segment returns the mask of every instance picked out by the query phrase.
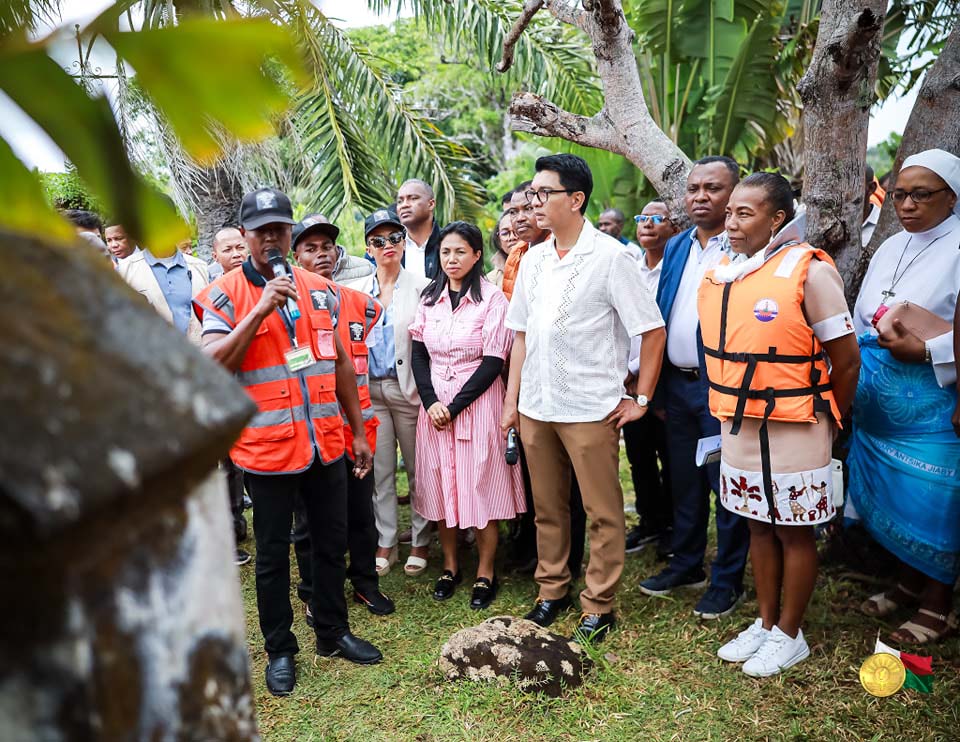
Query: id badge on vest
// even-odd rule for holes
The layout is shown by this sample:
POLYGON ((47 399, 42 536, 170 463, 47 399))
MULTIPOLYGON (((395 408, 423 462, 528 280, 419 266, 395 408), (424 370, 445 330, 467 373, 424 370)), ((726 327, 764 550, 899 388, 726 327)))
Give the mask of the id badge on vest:
POLYGON ((284 353, 286 364, 291 372, 297 373, 313 365, 316 361, 309 345, 292 348, 284 353))

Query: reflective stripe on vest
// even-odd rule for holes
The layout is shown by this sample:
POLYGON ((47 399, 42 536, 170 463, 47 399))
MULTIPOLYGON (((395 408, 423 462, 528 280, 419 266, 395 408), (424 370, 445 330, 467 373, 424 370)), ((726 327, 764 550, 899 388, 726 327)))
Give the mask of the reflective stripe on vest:
MULTIPOLYGON (((379 422, 373 409, 369 389, 367 337, 382 315, 383 307, 367 294, 339 285, 335 285, 338 295, 336 325, 342 343, 354 365, 362 418, 364 422, 367 440, 373 452, 376 447, 376 433, 379 422)), ((353 433, 343 413, 345 445, 348 455, 352 453, 353 433)))
MULTIPOLYGON (((301 317, 295 322, 297 345, 310 347, 317 362, 298 373, 290 372, 284 355, 291 347, 290 337, 278 312, 273 313, 261 323, 235 376, 258 406, 258 411, 241 434, 229 456, 239 468, 255 473, 293 473, 308 469, 317 454, 328 465, 344 454, 343 426, 336 397, 336 345, 331 310, 336 308, 337 299, 330 283, 321 277, 299 269, 293 269, 293 277, 300 300, 301 317)), ((212 311, 233 326, 253 311, 262 294, 262 287, 251 282, 245 269, 228 274, 206 289, 195 300, 203 311, 212 311)))

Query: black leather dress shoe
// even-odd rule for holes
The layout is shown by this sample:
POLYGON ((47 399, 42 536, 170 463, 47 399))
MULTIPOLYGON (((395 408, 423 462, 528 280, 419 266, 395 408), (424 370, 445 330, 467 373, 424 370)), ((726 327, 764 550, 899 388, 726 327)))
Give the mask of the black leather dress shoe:
POLYGON ((365 605, 370 613, 377 615, 389 615, 395 611, 395 605, 393 601, 378 589, 371 591, 354 591, 354 602, 365 605))
POLYGON ((357 664, 375 664, 380 662, 383 656, 379 649, 370 643, 348 632, 337 639, 317 639, 317 655, 327 657, 341 657, 357 664))
POLYGON ((455 575, 446 569, 437 581, 433 593, 434 600, 443 601, 449 599, 454 593, 457 585, 461 582, 462 578, 459 572, 455 575))
POLYGON ((280 697, 290 695, 295 687, 296 677, 295 661, 293 655, 279 655, 269 660, 265 673, 266 686, 272 695, 280 697))
POLYGON ((498 591, 499 585, 498 581, 495 575, 492 580, 481 577, 475 581, 470 602, 470 609, 479 610, 487 608, 494 600, 498 591))
POLYGON ((607 633, 615 627, 615 618, 613 612, 602 614, 594 614, 586 613, 582 614, 579 622, 573 633, 572 640, 579 643, 586 641, 593 643, 599 643, 605 638, 607 633))
POLYGON ((524 616, 525 619, 533 621, 542 627, 548 627, 555 621, 560 613, 570 608, 573 603, 569 594, 561 598, 549 600, 542 599, 538 599, 533 609, 524 616))

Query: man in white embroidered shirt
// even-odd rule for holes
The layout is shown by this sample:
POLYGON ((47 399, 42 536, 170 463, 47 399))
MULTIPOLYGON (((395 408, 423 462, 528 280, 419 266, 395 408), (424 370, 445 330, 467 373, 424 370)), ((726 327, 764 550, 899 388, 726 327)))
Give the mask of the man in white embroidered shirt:
POLYGON ((620 427, 645 415, 657 381, 665 340, 664 324, 653 297, 643 286, 637 264, 615 239, 599 232, 583 217, 592 188, 592 175, 584 159, 561 153, 536 160, 536 176, 525 193, 540 227, 553 233, 547 241, 531 247, 521 264, 505 324, 517 332, 511 356, 509 379, 501 428, 518 427, 527 455, 536 509, 539 599, 526 618, 547 627, 570 605, 568 557, 570 546, 569 492, 572 466, 581 485, 584 505, 590 520, 590 556, 580 600, 583 613, 573 639, 599 642, 614 625, 613 601, 624 564, 625 521, 618 471, 620 427), (643 335, 637 399, 626 395, 624 385, 631 336, 643 335))

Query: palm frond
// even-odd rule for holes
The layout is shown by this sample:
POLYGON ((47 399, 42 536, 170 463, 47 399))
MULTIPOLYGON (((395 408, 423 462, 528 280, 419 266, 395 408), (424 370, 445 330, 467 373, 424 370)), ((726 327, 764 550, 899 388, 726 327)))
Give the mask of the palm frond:
MULTIPOLYGON (((598 78, 593 65, 594 56, 587 37, 574 28, 557 22, 544 11, 535 17, 517 43, 513 65, 504 78, 505 83, 517 90, 526 89, 547 97, 561 107, 574 113, 589 115, 596 113, 602 106, 602 95, 598 78)), ((430 28, 443 36, 450 44, 475 51, 482 65, 492 72, 502 56, 504 37, 512 27, 523 6, 522 0, 401 0, 395 3, 384 0, 368 0, 368 6, 376 12, 383 12, 394 6, 397 10, 407 7, 430 28)))
POLYGON ((301 133, 304 152, 312 164, 311 172, 320 178, 320 186, 314 194, 316 207, 335 216, 349 202, 366 211, 382 206, 403 179, 416 176, 430 183, 436 192, 439 219, 450 219, 454 213, 473 216, 483 201, 483 189, 470 179, 468 167, 469 150, 444 136, 428 119, 410 108, 401 97, 400 90, 375 58, 329 21, 322 12, 299 2, 274 2, 292 24, 305 49, 315 80, 313 87, 300 95, 293 123, 301 133), (334 155, 337 166, 328 161, 334 155))
POLYGON ((43 23, 53 24, 60 19, 60 0, 5 0, 0 3, 0 37, 19 31, 35 31, 43 23))

